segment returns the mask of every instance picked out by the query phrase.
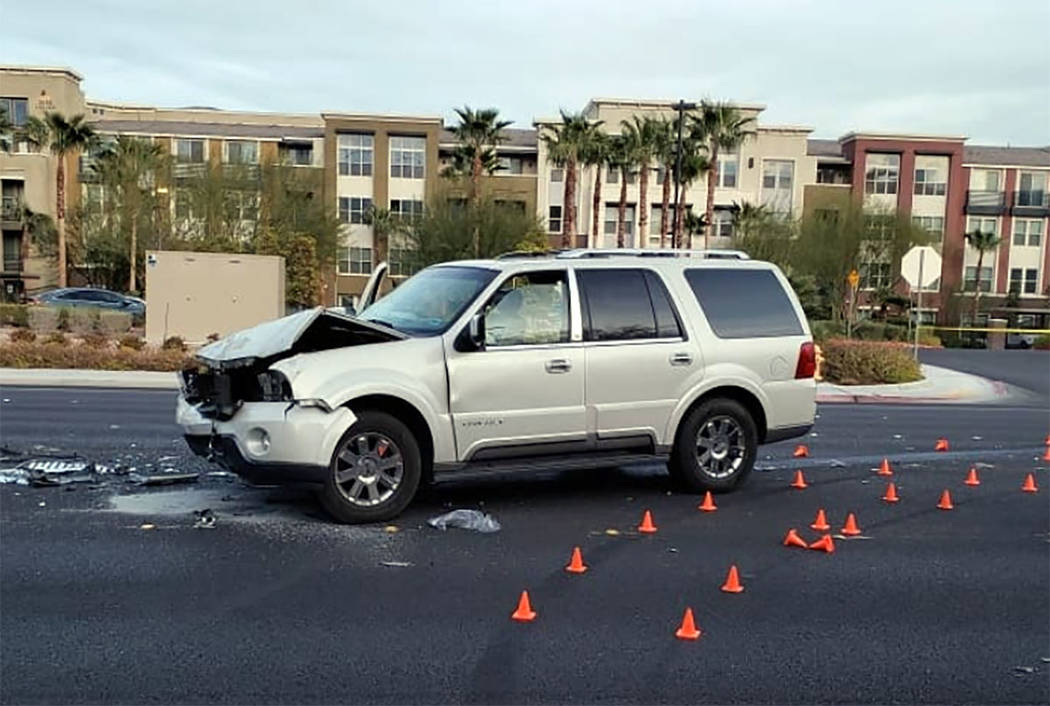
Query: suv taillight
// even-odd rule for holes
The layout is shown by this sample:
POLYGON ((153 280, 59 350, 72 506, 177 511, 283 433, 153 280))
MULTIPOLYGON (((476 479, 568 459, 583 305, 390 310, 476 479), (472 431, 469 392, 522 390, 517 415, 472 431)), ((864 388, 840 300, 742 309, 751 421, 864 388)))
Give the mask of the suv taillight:
POLYGON ((816 369, 816 353, 814 343, 810 341, 805 342, 801 345, 795 375, 795 379, 805 379, 814 377, 816 369))

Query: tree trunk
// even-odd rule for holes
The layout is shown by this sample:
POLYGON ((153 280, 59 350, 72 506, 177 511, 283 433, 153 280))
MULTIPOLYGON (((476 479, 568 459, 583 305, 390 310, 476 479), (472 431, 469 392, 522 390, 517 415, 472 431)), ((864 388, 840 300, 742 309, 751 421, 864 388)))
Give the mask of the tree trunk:
MULTIPOLYGON (((472 165, 470 197, 471 206, 476 216, 480 200, 480 181, 482 169, 481 149, 479 145, 475 145, 472 165)), ((480 258, 480 227, 475 225, 472 236, 474 254, 475 258, 480 258)))
POLYGON ((717 168, 718 148, 718 141, 712 140, 710 160, 710 165, 707 172, 707 188, 704 233, 704 249, 709 249, 709 236, 713 226, 713 220, 715 185, 717 168))
POLYGON ((565 166, 565 180, 563 198, 564 219, 563 224, 562 247, 568 249, 575 246, 576 215, 576 208, 575 204, 576 194, 576 159, 568 159, 565 166))
POLYGON ((58 252, 58 288, 66 287, 68 282, 67 275, 67 262, 65 220, 65 184, 64 155, 59 155, 56 173, 56 216, 58 236, 57 248, 58 252))
MULTIPOLYGON (((978 250, 978 258, 976 270, 975 285, 975 294, 972 306, 971 322, 971 326, 977 327, 977 318, 979 311, 979 305, 981 294, 981 280, 984 252, 983 250, 978 250)), ((917 312, 917 320, 920 313, 917 312)))
POLYGON ((594 190, 592 202, 592 217, 591 238, 590 247, 597 248, 598 244, 599 225, 602 213, 602 197, 601 193, 602 183, 601 176, 602 164, 595 164, 596 171, 594 183, 594 190))
POLYGON ((639 177, 639 196, 636 208, 639 209, 637 222, 638 226, 638 230, 636 238, 636 246, 640 248, 646 247, 648 236, 649 223, 648 202, 648 193, 649 165, 648 161, 644 161, 641 165, 639 177))
POLYGON ((666 241, 670 222, 670 208, 671 186, 670 179, 671 171, 668 165, 664 165, 664 175, 662 187, 662 203, 660 233, 660 246, 663 250, 667 245, 666 241))
POLYGON ((627 181, 628 171, 627 167, 621 167, 621 180, 620 193, 618 205, 617 232, 617 247, 621 249, 625 247, 625 222, 626 210, 627 188, 627 181))
POLYGON ((137 246, 137 233, 138 227, 137 218, 133 216, 131 221, 130 236, 130 255, 129 284, 128 291, 133 294, 136 290, 137 246))
POLYGON ((679 249, 683 249, 684 241, 683 233, 684 229, 684 210, 686 199, 686 185, 682 184, 680 189, 679 198, 679 202, 676 206, 674 216, 674 237, 675 247, 679 249))

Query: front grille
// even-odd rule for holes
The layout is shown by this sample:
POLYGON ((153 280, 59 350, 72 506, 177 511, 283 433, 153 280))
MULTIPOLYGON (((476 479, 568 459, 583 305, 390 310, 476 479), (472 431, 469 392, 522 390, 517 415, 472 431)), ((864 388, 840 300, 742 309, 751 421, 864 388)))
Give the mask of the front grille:
POLYGON ((217 372, 204 366, 194 369, 190 369, 182 371, 182 382, 184 398, 191 404, 198 405, 198 411, 203 417, 224 420, 232 418, 241 404, 241 400, 234 397, 233 390, 233 380, 229 374, 217 372))

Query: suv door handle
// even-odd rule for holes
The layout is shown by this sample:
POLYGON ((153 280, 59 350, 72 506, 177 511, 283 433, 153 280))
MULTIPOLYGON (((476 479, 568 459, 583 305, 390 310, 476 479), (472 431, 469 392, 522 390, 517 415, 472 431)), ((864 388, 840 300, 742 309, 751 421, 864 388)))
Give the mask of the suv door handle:
POLYGON ((669 359, 670 364, 673 366, 686 366, 691 365, 693 359, 689 353, 683 352, 672 353, 669 359))
POLYGON ((554 359, 547 361, 545 367, 547 372, 553 374, 566 373, 571 370, 571 363, 565 359, 554 359))

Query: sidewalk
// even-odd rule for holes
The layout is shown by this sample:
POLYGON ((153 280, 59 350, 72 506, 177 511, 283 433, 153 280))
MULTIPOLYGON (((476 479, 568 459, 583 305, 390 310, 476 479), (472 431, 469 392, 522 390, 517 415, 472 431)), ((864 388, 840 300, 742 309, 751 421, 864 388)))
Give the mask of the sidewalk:
POLYGON ((892 385, 838 385, 824 382, 818 383, 817 401, 821 403, 975 403, 1001 401, 1009 395, 1009 386, 1001 382, 945 368, 924 364, 920 366, 925 379, 916 382, 892 385))
POLYGON ((170 372, 85 370, 71 369, 24 369, 0 368, 0 387, 7 385, 32 386, 79 387, 158 389, 179 390, 179 383, 176 373, 170 372))

